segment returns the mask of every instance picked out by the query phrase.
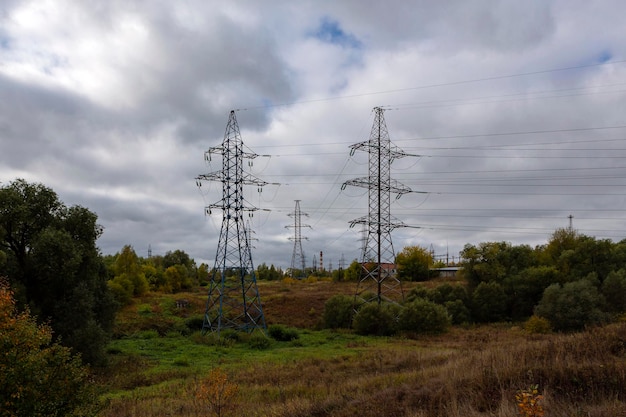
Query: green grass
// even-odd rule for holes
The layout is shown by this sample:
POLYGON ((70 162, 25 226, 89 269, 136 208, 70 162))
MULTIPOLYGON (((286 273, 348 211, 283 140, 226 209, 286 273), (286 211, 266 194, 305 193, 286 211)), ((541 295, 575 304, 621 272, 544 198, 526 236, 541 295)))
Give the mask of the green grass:
MULTIPOLYGON (((235 415, 290 417, 306 416, 415 417, 431 416, 440 417, 518 417, 514 393, 538 383, 546 401, 546 416, 588 416, 626 415, 626 324, 617 324, 570 335, 552 334, 530 334, 520 327, 505 323, 495 325, 455 327, 448 334, 423 336, 416 340, 397 337, 366 337, 344 330, 336 331, 297 327, 298 339, 281 342, 269 338, 263 349, 251 347, 257 336, 237 334, 218 342, 214 337, 194 332, 185 325, 201 311, 204 295, 184 295, 196 304, 195 309, 179 310, 172 305, 176 296, 153 294, 120 312, 116 339, 107 347, 112 365, 98 376, 109 404, 100 417, 153 417, 167 415, 186 417, 207 414, 195 396, 198 386, 214 367, 221 367, 240 390, 235 415)), ((279 304, 272 306, 276 316, 304 322, 303 317, 297 318, 278 310, 283 306, 293 313, 294 303, 275 298, 279 304)), ((290 287, 293 293, 309 288, 299 284, 290 287)), ((283 290, 278 284, 267 299, 283 290)), ((278 323, 290 329, 296 328, 292 322, 278 323)))

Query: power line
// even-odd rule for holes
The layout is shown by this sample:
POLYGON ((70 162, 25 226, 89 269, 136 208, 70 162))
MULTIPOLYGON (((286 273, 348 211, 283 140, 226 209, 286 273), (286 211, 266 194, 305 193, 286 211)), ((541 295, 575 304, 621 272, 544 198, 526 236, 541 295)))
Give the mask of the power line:
POLYGON ((290 102, 260 105, 256 106, 248 106, 240 110, 262 109, 267 108, 280 107, 303 104, 307 104, 363 97, 426 89, 467 84, 529 76, 558 72, 570 71, 574 70, 597 67, 622 64, 626 63, 626 59, 617 61, 612 61, 590 64, 549 69, 509 74, 455 81, 438 83, 428 84, 418 86, 371 92, 359 93, 350 95, 327 97, 318 99, 302 100, 290 102))

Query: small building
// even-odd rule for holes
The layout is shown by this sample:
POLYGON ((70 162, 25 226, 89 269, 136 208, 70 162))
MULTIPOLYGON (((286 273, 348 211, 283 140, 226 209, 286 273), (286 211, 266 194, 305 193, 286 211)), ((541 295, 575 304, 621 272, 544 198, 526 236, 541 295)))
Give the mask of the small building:
POLYGON ((449 266, 445 267, 439 268, 434 268, 430 270, 437 273, 439 277, 446 278, 456 278, 458 274, 458 272, 463 268, 459 266, 449 266))

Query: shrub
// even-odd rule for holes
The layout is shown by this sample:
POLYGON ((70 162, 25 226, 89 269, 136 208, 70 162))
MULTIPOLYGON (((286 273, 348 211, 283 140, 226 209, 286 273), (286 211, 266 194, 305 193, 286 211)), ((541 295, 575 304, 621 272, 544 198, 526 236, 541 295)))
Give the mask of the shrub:
POLYGON ((387 304, 368 303, 361 307, 354 317, 353 326, 356 333, 362 335, 374 335, 385 336, 392 335, 396 330, 396 319, 394 314, 394 310, 397 310, 397 306, 395 309, 387 304))
POLYGON ((542 298, 535 310, 535 314, 549 320, 555 330, 560 331, 574 331, 583 329, 586 325, 599 324, 605 320, 606 316, 600 309, 603 300, 596 287, 587 280, 584 279, 568 283, 562 286, 559 284, 552 284, 545 290, 542 298))
POLYGON ((268 333, 270 337, 277 341, 283 341, 287 342, 299 339, 299 335, 296 329, 290 328, 280 325, 271 325, 268 329, 268 333))
POLYGON ((433 302, 443 305, 447 302, 452 301, 459 300, 466 304, 469 302, 469 299, 467 291, 465 287, 460 285, 452 285, 448 283, 445 283, 429 291, 428 299, 433 302))
POLYGON ((407 295, 406 300, 407 302, 411 302, 419 298, 423 299, 427 299, 430 300, 431 298, 431 291, 425 287, 420 285, 419 285, 410 290, 408 294, 407 295))
POLYGON ((340 328, 350 328, 354 312, 354 305, 352 297, 345 295, 336 295, 326 300, 323 316, 324 327, 333 329, 340 328))
POLYGON ((439 305, 427 300, 419 298, 408 304, 401 310, 398 321, 399 330, 419 333, 436 334, 446 332, 451 323, 451 318, 444 306, 439 305))
POLYGON ((0 416, 64 416, 95 415, 98 405, 98 397, 88 369, 82 365, 80 357, 67 348, 54 341, 52 328, 45 324, 38 324, 36 318, 27 311, 19 312, 12 291, 6 282, 0 280, 0 394, 0 416))
POLYGON ((248 340, 248 344, 251 348, 259 350, 263 350, 268 349, 271 345, 271 341, 268 337, 261 333, 254 333, 250 335, 248 340))
POLYGON ((189 318, 185 321, 185 325, 189 330, 194 331, 198 331, 202 329, 204 322, 204 316, 195 316, 189 318))
POLYGON ((540 317, 536 315, 532 315, 524 324, 524 328, 528 333, 535 334, 546 334, 551 331, 551 327, 550 323, 546 318, 540 317))
POLYGON ((451 318, 451 322, 456 325, 465 323, 469 323, 471 320, 471 315, 470 311, 462 300, 458 299, 453 301, 448 301, 444 303, 444 306, 451 318))

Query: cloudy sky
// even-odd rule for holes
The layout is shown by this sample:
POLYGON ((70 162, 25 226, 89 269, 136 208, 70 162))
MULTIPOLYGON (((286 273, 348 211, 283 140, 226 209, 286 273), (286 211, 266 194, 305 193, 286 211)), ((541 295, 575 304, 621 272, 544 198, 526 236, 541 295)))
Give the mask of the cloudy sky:
POLYGON ((293 248, 293 210, 298 199, 303 216, 302 244, 308 266, 323 250, 325 267, 335 267, 359 257, 360 229, 349 227, 349 221, 367 214, 367 189, 340 186, 346 181, 367 175, 367 153, 350 153, 350 145, 368 140, 376 107, 381 106, 393 145, 411 155, 393 162, 392 177, 415 191, 393 201, 392 214, 410 227, 393 230, 395 251, 409 245, 432 247, 438 255, 456 256, 465 244, 496 241, 535 245, 546 242, 553 230, 572 224, 581 233, 617 241, 626 237, 625 194, 626 158, 626 5, 620 0, 571 0, 507 2, 493 0, 399 1, 341 0, 270 1, 4 0, 0 4, 0 180, 4 185, 18 178, 51 186, 67 205, 82 205, 96 212, 105 230, 98 243, 104 254, 113 254, 129 243, 141 257, 181 248, 199 262, 213 263, 222 218, 218 210, 207 216, 203 208, 221 199, 221 184, 206 182, 198 189, 194 177, 221 169, 218 157, 205 162, 204 151, 222 143, 230 111, 235 109, 244 145, 259 155, 246 170, 273 185, 245 188, 246 199, 258 209, 251 218, 254 263, 290 267, 293 248))

